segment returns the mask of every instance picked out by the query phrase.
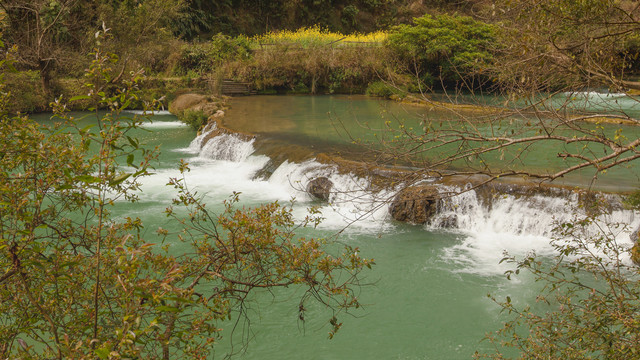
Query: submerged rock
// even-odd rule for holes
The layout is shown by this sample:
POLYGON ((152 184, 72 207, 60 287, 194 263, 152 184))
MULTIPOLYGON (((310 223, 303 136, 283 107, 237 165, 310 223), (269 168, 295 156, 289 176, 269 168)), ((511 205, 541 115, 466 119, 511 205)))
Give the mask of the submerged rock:
POLYGON ((398 193, 393 200, 389 208, 389 212, 394 219, 398 221, 407 222, 417 224, 425 224, 436 214, 438 202, 440 198, 438 190, 432 186, 420 185, 422 186, 413 186, 406 188, 398 193))
POLYGON ((319 177, 312 180, 307 184, 306 191, 313 197, 320 200, 328 201, 330 196, 332 187, 333 187, 333 183, 326 177, 319 177))
POLYGON ((454 214, 452 215, 445 216, 439 219, 438 218, 437 224, 434 224, 436 227, 446 229, 457 229, 459 224, 457 215, 454 214))

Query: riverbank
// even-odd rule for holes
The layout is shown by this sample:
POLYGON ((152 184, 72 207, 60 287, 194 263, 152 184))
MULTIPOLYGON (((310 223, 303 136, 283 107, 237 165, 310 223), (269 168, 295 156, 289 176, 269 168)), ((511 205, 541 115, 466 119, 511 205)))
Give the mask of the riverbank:
MULTIPOLYGON (((52 102, 59 99, 67 103, 67 109, 77 111, 85 110, 91 105, 84 100, 69 102, 71 98, 87 94, 87 90, 84 85, 85 81, 81 78, 65 78, 53 80, 51 93, 56 95, 47 94, 43 91, 39 74, 34 71, 23 71, 4 74, 4 81, 9 92, 8 111, 12 113, 34 113, 50 111, 52 102)), ((161 98, 161 102, 165 107, 178 96, 185 93, 210 93, 214 90, 207 78, 197 77, 192 78, 186 77, 147 77, 141 81, 139 99, 137 103, 131 104, 131 109, 142 109, 145 102, 150 103, 161 98)), ((117 91, 117 89, 109 89, 106 91, 117 91)))

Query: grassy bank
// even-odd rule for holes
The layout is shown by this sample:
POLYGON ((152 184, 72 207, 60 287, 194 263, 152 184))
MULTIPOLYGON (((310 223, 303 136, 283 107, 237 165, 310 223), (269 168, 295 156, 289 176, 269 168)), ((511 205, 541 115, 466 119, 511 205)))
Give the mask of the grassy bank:
MULTIPOLYGON (((210 41, 189 43, 176 40, 162 45, 137 49, 138 56, 131 57, 123 71, 132 71, 142 67, 149 77, 142 86, 145 90, 143 99, 164 98, 169 100, 181 92, 190 92, 216 94, 223 78, 250 84, 260 94, 364 94, 389 98, 441 87, 456 87, 469 83, 465 77, 474 75, 474 66, 481 66, 485 62, 468 62, 464 59, 478 56, 489 62, 492 55, 486 50, 493 40, 490 26, 465 17, 443 16, 432 17, 427 15, 415 20, 415 25, 402 25, 387 31, 345 34, 314 27, 268 33, 254 37, 240 36, 232 37, 220 34, 213 36, 210 41), (434 48, 434 43, 443 31, 449 40, 434 48), (463 74, 450 69, 464 69, 463 74)), ((12 111, 33 112, 46 110, 55 96, 46 94, 39 86, 39 72, 27 71, 9 75, 7 79, 13 94, 12 111)), ((73 75, 57 75, 48 93, 67 98, 83 94, 82 79, 73 79, 73 75)))
MULTIPOLYGON (((50 103, 56 99, 61 98, 63 102, 77 96, 86 94, 87 90, 84 86, 83 79, 70 78, 56 79, 52 84, 51 94, 45 94, 42 89, 39 74, 35 71, 5 73, 5 82, 9 91, 9 102, 7 110, 11 113, 33 113, 51 111, 50 103)), ((147 78, 141 82, 142 93, 137 104, 132 104, 132 108, 142 109, 142 103, 160 99, 165 107, 176 97, 184 93, 211 93, 210 84, 204 78, 178 77, 159 77, 155 76, 147 78)), ((68 110, 84 110, 89 105, 81 101, 68 102, 68 110)), ((110 91, 117 91, 115 88, 110 91)))
POLYGON ((389 71, 389 54, 384 44, 387 37, 387 32, 378 32, 367 34, 344 34, 323 30, 317 27, 289 31, 276 32, 254 37, 229 37, 222 35, 217 35, 209 42, 184 46, 176 70, 177 74, 200 76, 215 79, 228 79, 250 83, 261 93, 283 93, 306 94, 331 93, 364 93, 368 85, 389 71))

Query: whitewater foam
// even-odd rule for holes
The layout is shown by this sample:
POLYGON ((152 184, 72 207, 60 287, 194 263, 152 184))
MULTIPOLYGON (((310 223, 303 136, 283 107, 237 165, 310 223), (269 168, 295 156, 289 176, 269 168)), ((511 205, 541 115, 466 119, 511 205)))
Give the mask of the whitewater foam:
MULTIPOLYGON (((205 200, 215 210, 221 204, 213 204, 235 192, 240 192, 243 203, 249 206, 275 201, 286 203, 295 198, 294 215, 299 221, 308 215, 307 207, 316 206, 324 220, 319 227, 325 230, 347 233, 378 234, 397 231, 397 225, 389 216, 388 203, 397 189, 373 191, 369 180, 340 172, 337 167, 311 160, 299 163, 285 161, 276 168, 268 179, 256 178, 256 174, 271 161, 268 157, 254 154, 254 140, 231 134, 219 134, 211 139, 211 132, 217 129, 213 123, 192 141, 189 147, 179 150, 190 154, 191 171, 186 174, 186 181, 190 188, 205 196, 205 200), (333 185, 327 202, 315 201, 305 190, 311 180, 325 176, 333 185)), ((457 239, 441 253, 443 261, 456 264, 459 271, 489 275, 502 274, 510 265, 499 263, 505 251, 513 255, 522 256, 532 251, 540 255, 552 255, 556 251, 550 243, 555 236, 554 230, 559 223, 576 221, 573 216, 583 214, 583 209, 579 208, 577 195, 560 196, 540 195, 530 196, 498 195, 490 199, 481 199, 475 191, 461 192, 461 188, 440 186, 441 193, 461 193, 442 200, 434 219, 424 227, 425 231, 445 231, 458 234, 457 239)), ((152 201, 165 201, 173 196, 173 192, 165 190, 166 178, 179 176, 177 170, 161 168, 153 178, 144 180, 145 199, 152 201)), ((601 224, 615 222, 627 224, 633 229, 640 224, 640 214, 618 209, 608 217, 600 220, 601 224)), ((623 246, 631 246, 628 230, 618 232, 616 237, 623 246)), ((597 231, 598 226, 593 224, 592 233, 597 231)))
MULTIPOLYGON (((440 204, 439 211, 426 229, 444 229, 457 232, 461 235, 458 242, 445 250, 444 258, 461 265, 461 271, 485 274, 501 274, 512 266, 499 263, 505 253, 521 257, 533 251, 539 255, 553 255, 556 251, 552 244, 553 239, 563 241, 556 230, 560 224, 568 223, 573 224, 587 216, 583 208, 578 205, 577 195, 573 194, 567 197, 538 195, 527 197, 519 197, 507 194, 496 196, 488 203, 480 201, 474 190, 444 199, 440 204)), ((611 229, 618 244, 624 247, 633 246, 629 236, 630 232, 640 224, 640 215, 636 212, 624 210, 615 210, 609 214, 598 217, 594 223, 585 228, 585 237, 596 237, 601 235, 604 228, 609 224, 627 224, 626 228, 611 229)), ((442 186, 442 192, 452 192, 461 190, 442 186)))
POLYGON ((138 115, 162 116, 174 115, 170 112, 165 110, 152 110, 154 111, 148 110, 150 111, 144 110, 125 110, 124 112, 133 114, 138 115))
POLYGON ((185 127, 189 126, 181 121, 154 121, 152 122, 143 122, 140 127, 151 129, 160 129, 177 128, 185 127))

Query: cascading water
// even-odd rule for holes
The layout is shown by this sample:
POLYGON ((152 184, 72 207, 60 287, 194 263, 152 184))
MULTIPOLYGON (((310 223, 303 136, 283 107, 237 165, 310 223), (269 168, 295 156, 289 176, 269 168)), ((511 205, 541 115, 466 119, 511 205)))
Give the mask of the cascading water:
MULTIPOLYGON (((454 231, 465 236, 465 241, 452 249, 448 256, 455 261, 485 261, 489 267, 501 272, 503 268, 494 266, 505 251, 522 254, 533 249, 542 254, 549 254, 553 252, 550 241, 558 224, 571 222, 584 211, 578 206, 578 195, 561 195, 555 196, 539 195, 519 197, 507 194, 494 195, 489 201, 482 201, 476 192, 448 186, 439 186, 440 192, 460 194, 442 199, 437 212, 426 229, 454 231)), ((252 179, 253 174, 269 161, 265 156, 254 156, 254 139, 248 140, 236 135, 223 133, 204 142, 217 127, 213 124, 191 142, 189 150, 195 153, 198 148, 198 158, 227 162, 246 165, 243 183, 256 183, 258 192, 273 194, 281 200, 295 199, 305 204, 313 200, 305 190, 308 183, 315 178, 327 177, 333 185, 328 203, 321 207, 325 220, 322 227, 337 230, 349 225, 352 230, 374 229, 382 232, 395 228, 388 214, 388 203, 394 189, 386 191, 370 191, 370 181, 348 174, 341 174, 335 166, 329 166, 313 161, 306 161, 299 164, 286 161, 279 166, 267 180, 252 179)), ((629 224, 628 230, 620 233, 620 241, 629 243, 628 233, 640 224, 640 217, 632 211, 616 210, 601 222, 629 224)), ((474 263, 471 268, 483 267, 480 263, 474 263)), ((307 210, 300 208, 297 212, 301 215, 307 210)), ((598 232, 594 225, 593 233, 598 232)))
MULTIPOLYGON (((445 198, 441 201, 438 212, 429 225, 429 229, 448 229, 457 231, 464 235, 462 242, 446 250, 446 258, 464 265, 465 271, 500 274, 506 270, 506 266, 496 266, 504 252, 514 255, 521 255, 533 250, 539 255, 551 255, 555 252, 550 240, 560 237, 554 229, 565 223, 574 223, 586 216, 584 209, 579 203, 578 195, 574 193, 554 196, 538 195, 520 197, 508 194, 501 194, 494 196, 487 202, 482 202, 475 190, 470 190, 457 195, 445 198)), ((596 218, 595 222, 588 227, 585 235, 596 237, 600 235, 603 228, 615 224, 621 225, 611 229, 619 245, 630 247, 632 243, 629 236, 632 231, 640 225, 640 216, 636 212, 619 209, 596 218)), ((459 193, 462 189, 443 186, 440 190, 444 193, 459 193)))
MULTIPOLYGON (((260 309, 261 325, 245 359, 296 358, 302 353, 311 359, 340 358, 470 359, 474 351, 490 345, 479 342, 485 333, 501 327, 502 320, 499 308, 485 297, 488 292, 503 298, 508 295, 526 304, 535 302, 536 286, 526 276, 509 282, 502 275, 513 264, 499 263, 504 251, 521 258, 532 250, 541 255, 552 255, 555 251, 551 244, 557 222, 571 221, 578 201, 576 196, 548 195, 518 196, 506 194, 487 199, 482 192, 469 191, 453 197, 441 205, 432 221, 423 227, 394 222, 388 212, 390 199, 399 189, 372 192, 369 180, 340 172, 337 168, 311 160, 299 163, 285 161, 274 168, 276 161, 261 155, 249 155, 258 144, 243 137, 202 143, 208 135, 204 134, 192 143, 194 157, 188 160, 194 164, 187 180, 206 192, 209 204, 238 190, 243 203, 250 205, 276 200, 283 203, 295 197, 294 215, 300 219, 307 215, 307 206, 318 206, 324 220, 309 236, 331 236, 340 232, 339 241, 361 249, 364 255, 375 258, 377 264, 367 280, 377 285, 363 290, 364 316, 352 321, 346 320, 344 328, 328 347, 323 341, 327 334, 324 324, 304 325, 306 334, 300 335, 300 324, 290 323, 296 316, 297 302, 293 308, 274 303, 260 309), (310 181, 324 177, 333 184, 327 202, 314 200, 306 190, 310 181), (226 146, 235 146, 242 156, 232 156, 226 146), (210 146, 210 152, 200 151, 210 146)), ((261 97, 234 99, 234 108, 227 113, 227 119, 244 131, 299 145, 313 147, 319 151, 329 151, 339 139, 328 138, 322 120, 328 111, 338 114, 343 100, 326 97, 311 99, 326 106, 312 106, 308 97, 261 97), (254 124, 258 129, 245 128, 237 124, 254 124), (277 117, 263 117, 259 114, 277 114, 277 117), (311 114, 316 108, 322 114, 311 114), (280 116, 285 108, 287 116, 280 116)), ((632 227, 638 226, 640 217, 637 213, 620 210, 612 212, 611 219, 628 224, 632 227)), ((374 118, 380 108, 371 100, 350 101, 343 106, 350 111, 352 104, 372 106, 373 113, 358 114, 363 118, 374 118)), ((626 232, 618 235, 622 244, 631 243, 626 232)), ((458 192, 462 190, 441 186, 440 192, 458 192)))
MULTIPOLYGON (((211 184, 216 183, 224 190, 241 192, 253 199, 262 199, 268 201, 283 201, 294 200, 304 205, 310 205, 313 200, 305 189, 310 180, 320 177, 327 177, 333 184, 329 204, 323 204, 320 208, 324 220, 320 228, 339 230, 351 225, 346 231, 352 232, 371 231, 384 231, 393 227, 388 219, 386 202, 391 192, 371 192, 369 188, 370 184, 368 180, 347 174, 341 174, 336 167, 322 164, 315 161, 307 161, 299 164, 286 161, 281 164, 268 179, 256 179, 254 175, 268 163, 268 157, 260 155, 251 155, 254 151, 254 139, 248 140, 233 134, 222 133, 214 137, 209 137, 216 129, 215 124, 207 128, 191 142, 189 147, 183 151, 197 155, 200 166, 208 168, 207 172, 200 175, 200 171, 190 175, 191 181, 201 185, 208 181, 206 188, 211 188, 211 184), (215 170, 218 166, 225 166, 225 171, 215 170)), ((296 206, 293 213, 302 219, 307 213, 306 206, 296 206)))

